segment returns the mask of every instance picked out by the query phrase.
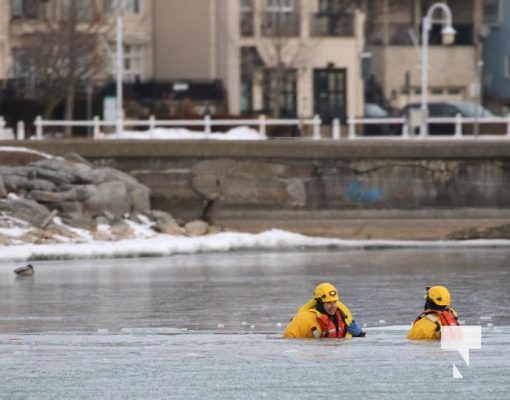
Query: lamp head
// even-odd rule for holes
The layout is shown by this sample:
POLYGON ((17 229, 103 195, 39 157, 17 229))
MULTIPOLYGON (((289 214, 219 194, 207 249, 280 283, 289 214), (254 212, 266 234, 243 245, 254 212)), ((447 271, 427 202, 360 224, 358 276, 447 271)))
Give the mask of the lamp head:
POLYGON ((453 43, 455 39, 456 31, 451 25, 448 25, 443 28, 441 32, 442 36, 442 43, 445 45, 449 45, 453 43))

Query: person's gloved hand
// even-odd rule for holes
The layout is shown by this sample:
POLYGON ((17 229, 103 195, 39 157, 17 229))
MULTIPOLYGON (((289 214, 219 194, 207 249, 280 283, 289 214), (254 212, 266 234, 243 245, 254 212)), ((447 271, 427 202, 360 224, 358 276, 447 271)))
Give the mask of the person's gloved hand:
POLYGON ((353 320, 351 324, 347 326, 347 332, 349 333, 354 337, 361 337, 365 336, 365 334, 362 330, 361 326, 355 321, 353 320))

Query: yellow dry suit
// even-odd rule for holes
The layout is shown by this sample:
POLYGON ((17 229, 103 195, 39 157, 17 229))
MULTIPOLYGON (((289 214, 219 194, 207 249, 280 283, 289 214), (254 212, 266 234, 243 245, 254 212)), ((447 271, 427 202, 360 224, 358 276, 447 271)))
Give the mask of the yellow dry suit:
MULTIPOLYGON (((283 335, 284 338, 309 338, 332 337, 337 337, 335 334, 331 334, 325 330, 325 321, 327 316, 319 312, 316 308, 317 304, 316 299, 312 299, 303 305, 298 311, 286 328, 283 335)), ((352 323, 352 315, 349 309, 341 302, 338 299, 336 302, 339 314, 341 315, 340 328, 339 327, 338 337, 351 338, 353 336, 346 331, 346 327, 352 323)))
POLYGON ((439 340, 441 337, 441 326, 456 326, 460 325, 457 319, 457 313, 453 309, 446 307, 443 311, 427 310, 418 316, 407 336, 408 339, 415 340, 423 340, 432 339, 439 340))

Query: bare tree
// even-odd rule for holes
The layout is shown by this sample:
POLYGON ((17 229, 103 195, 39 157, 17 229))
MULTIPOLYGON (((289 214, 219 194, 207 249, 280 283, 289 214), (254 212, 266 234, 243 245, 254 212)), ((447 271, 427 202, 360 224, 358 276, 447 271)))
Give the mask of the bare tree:
MULTIPOLYGON (((101 46, 100 37, 111 30, 111 21, 103 11, 96 6, 96 0, 55 0, 39 6, 39 18, 29 24, 25 24, 26 31, 22 37, 22 59, 29 74, 32 78, 32 95, 44 105, 44 114, 46 118, 50 117, 56 106, 65 99, 65 119, 72 120, 76 92, 78 85, 93 81, 105 76, 106 66, 108 56, 101 46)), ((72 134, 69 129, 65 135, 72 134)))

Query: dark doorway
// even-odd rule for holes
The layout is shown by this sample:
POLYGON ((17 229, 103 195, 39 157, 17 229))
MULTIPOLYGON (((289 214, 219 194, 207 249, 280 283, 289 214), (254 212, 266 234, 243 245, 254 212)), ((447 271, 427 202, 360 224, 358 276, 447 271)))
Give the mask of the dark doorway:
POLYGON ((346 69, 326 68, 328 69, 314 69, 314 113, 319 115, 324 122, 328 123, 335 118, 340 118, 344 123, 346 119, 346 103, 347 99, 346 90, 346 69))

